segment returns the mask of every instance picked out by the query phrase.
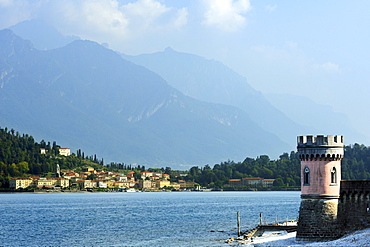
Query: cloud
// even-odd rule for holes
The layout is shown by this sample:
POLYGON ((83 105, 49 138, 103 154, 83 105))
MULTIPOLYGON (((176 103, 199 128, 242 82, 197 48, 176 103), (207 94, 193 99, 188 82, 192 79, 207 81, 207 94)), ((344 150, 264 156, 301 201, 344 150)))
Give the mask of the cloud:
POLYGON ((52 21, 54 25, 58 27, 65 33, 78 35, 84 38, 92 38, 98 36, 107 36, 111 38, 117 38, 124 37, 127 31, 128 20, 119 9, 119 5, 117 1, 109 0, 84 0, 76 1, 68 0, 63 2, 57 1, 52 1, 43 9, 50 12, 43 12, 45 18, 52 21))
POLYGON ((325 71, 331 73, 340 73, 341 71, 339 65, 331 62, 327 62, 323 64, 316 64, 314 65, 314 69, 317 70, 325 71))
POLYGON ((187 22, 188 12, 186 8, 182 8, 177 11, 177 17, 174 22, 174 27, 177 27, 175 28, 179 29, 187 24, 187 22))
POLYGON ((276 10, 277 8, 277 4, 271 5, 270 4, 266 6, 266 10, 269 12, 272 12, 276 10))
POLYGON ((158 1, 152 0, 140 0, 135 2, 126 4, 121 7, 122 12, 128 17, 129 21, 129 26, 131 31, 142 32, 150 32, 162 30, 166 30, 179 29, 187 24, 187 17, 188 13, 186 8, 177 9, 170 7, 168 7, 158 1))
POLYGON ((226 31, 233 32, 238 30, 245 26, 247 22, 246 18, 243 15, 251 9, 251 6, 249 0, 239 0, 235 1, 231 0, 205 0, 206 7, 207 9, 204 15, 204 20, 202 23, 207 26, 215 27, 221 30, 226 31))
POLYGON ((33 18, 37 16, 38 10, 43 1, 39 0, 35 0, 31 2, 27 0, 0 0, 0 29, 6 28, 16 24, 22 21, 28 20, 33 18))
POLYGON ((84 39, 90 39, 101 43, 105 42, 118 44, 130 40, 135 40, 153 34, 158 35, 181 29, 187 24, 188 13, 187 8, 178 8, 166 6, 163 1, 155 0, 138 0, 127 2, 128 1, 108 0, 81 0, 77 1, 73 0, 54 1, 44 0, 0 0, 0 28, 6 28, 19 22, 36 18, 42 19, 48 22, 65 35, 77 35, 84 39))

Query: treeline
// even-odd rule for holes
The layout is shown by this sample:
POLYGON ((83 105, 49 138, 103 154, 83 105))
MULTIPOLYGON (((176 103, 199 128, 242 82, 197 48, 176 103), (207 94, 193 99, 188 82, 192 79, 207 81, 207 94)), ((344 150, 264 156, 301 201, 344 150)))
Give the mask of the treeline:
MULTIPOLYGON (((222 188, 229 183, 229 179, 235 179, 247 177, 258 177, 270 179, 270 178, 275 179, 274 186, 279 187, 300 187, 300 161, 296 152, 292 151, 290 154, 286 153, 282 154, 278 160, 272 160, 266 155, 261 155, 255 159, 251 158, 247 158, 242 162, 236 163, 232 161, 223 162, 215 165, 212 168, 208 165, 202 168, 196 166, 191 168, 187 177, 183 177, 184 180, 191 180, 196 182, 205 187, 222 188)), ((370 147, 360 144, 351 145, 345 146, 345 153, 344 158, 342 161, 342 180, 370 179, 370 147)))
POLYGON ((280 156, 278 160, 270 160, 269 156, 265 155, 261 155, 255 159, 251 158, 247 158, 242 162, 235 163, 234 161, 221 162, 220 164, 215 164, 212 169, 208 164, 203 169, 196 166, 191 168, 189 171, 188 176, 182 178, 185 180, 191 180, 205 187, 222 188, 229 183, 229 179, 235 179, 249 177, 259 177, 267 179, 276 179, 273 186, 282 187, 300 187, 300 162, 295 152, 291 152, 290 154, 285 153, 280 156))
MULTIPOLYGON (((130 164, 110 162, 112 163, 105 165, 103 159, 98 159, 96 155, 86 155, 80 150, 69 156, 63 156, 59 155, 59 147, 56 142, 52 143, 43 141, 37 143, 32 136, 25 134, 21 134, 12 129, 0 128, 0 187, 8 187, 8 182, 10 177, 28 176, 32 175, 49 176, 56 173, 56 164, 60 165, 61 169, 74 169, 77 171, 85 166, 89 166, 93 167, 97 170, 101 169, 120 172, 135 171, 138 178, 141 172, 146 170, 162 172, 171 175, 171 180, 174 181, 181 179, 188 181, 193 181, 205 187, 222 188, 229 183, 229 179, 235 179, 247 177, 259 177, 267 179, 275 179, 274 186, 281 187, 300 187, 300 162, 296 152, 284 153, 276 160, 272 160, 266 155, 262 155, 256 158, 247 158, 242 162, 227 161, 216 164, 212 167, 209 165, 202 167, 194 166, 189 171, 181 172, 172 170, 170 167, 162 168, 150 168, 148 169, 144 166, 133 166, 130 164), (46 154, 40 154, 40 148, 45 148, 46 154), (187 177, 179 175, 187 173, 187 177)), ((370 147, 358 144, 345 146, 345 156, 342 162, 342 179, 370 179, 370 147)))
POLYGON ((346 146, 345 147, 344 159, 342 161, 342 179, 347 180, 366 179, 370 179, 370 148, 362 144, 355 144, 346 146))

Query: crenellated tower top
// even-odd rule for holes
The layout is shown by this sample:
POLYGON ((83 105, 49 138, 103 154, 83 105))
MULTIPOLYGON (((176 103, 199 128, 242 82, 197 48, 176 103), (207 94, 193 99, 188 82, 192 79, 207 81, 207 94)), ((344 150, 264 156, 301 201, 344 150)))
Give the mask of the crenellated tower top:
POLYGON ((298 136, 297 139, 298 146, 297 147, 299 158, 302 160, 340 160, 343 158, 344 150, 344 139, 342 135, 330 135, 326 136, 322 135, 315 136, 310 135, 306 136, 298 136))

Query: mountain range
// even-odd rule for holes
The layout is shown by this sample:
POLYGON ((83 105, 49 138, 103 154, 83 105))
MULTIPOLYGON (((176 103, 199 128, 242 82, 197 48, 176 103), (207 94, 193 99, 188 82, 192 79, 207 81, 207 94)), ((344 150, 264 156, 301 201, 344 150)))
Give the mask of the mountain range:
POLYGON ((274 156, 290 148, 276 136, 262 129, 243 111, 233 106, 203 102, 189 97, 168 85, 166 81, 152 71, 123 59, 119 54, 91 41, 77 40, 61 48, 41 51, 34 48, 30 42, 22 39, 9 30, 1 30, 0 35, 0 98, 1 102, 0 115, 0 125, 31 134, 38 138, 56 140, 65 147, 81 148, 88 153, 95 153, 107 160, 119 162, 158 165, 202 164, 218 162, 229 159, 241 160, 248 156, 255 156, 266 153, 274 156))
POLYGON ((150 69, 161 76, 172 86, 188 96, 202 101, 233 106, 239 108, 245 112, 261 127, 267 131, 275 134, 285 142, 288 143, 294 142, 295 136, 301 133, 307 133, 308 129, 294 122, 269 102, 262 93, 257 91, 250 86, 246 79, 218 61, 205 59, 196 55, 178 52, 170 48, 166 48, 163 52, 133 56, 121 55, 126 59, 150 69))
MULTIPOLYGON (((168 165, 180 168, 186 165, 200 165, 217 163, 228 159, 240 161, 247 157, 267 154, 274 158, 283 153, 294 149, 296 135, 320 133, 322 129, 330 129, 330 123, 321 125, 314 121, 306 121, 309 117, 299 113, 300 109, 311 109, 321 116, 345 118, 311 102, 307 104, 298 97, 264 95, 251 87, 246 79, 219 62, 194 55, 178 52, 168 48, 162 52, 132 56, 120 54, 94 42, 73 37, 65 37, 48 25, 39 21, 27 21, 0 32, 0 126, 11 128, 33 135, 36 139, 55 140, 64 147, 75 149, 81 148, 87 153, 96 154, 108 161, 143 164, 154 166, 168 165), (300 107, 292 107, 289 112, 287 105, 301 103, 300 107)), ((341 121, 337 126, 338 131, 345 129, 349 134, 352 130, 346 121, 341 121)))
POLYGON ((163 51, 150 54, 143 54, 135 56, 130 56, 121 54, 125 59, 148 68, 163 77, 170 85, 184 93, 186 95, 202 101, 217 103, 234 106, 244 111, 260 126, 267 131, 275 134, 283 141, 290 144, 295 143, 296 136, 301 135, 334 134, 339 133, 346 137, 346 143, 357 142, 361 141, 366 143, 366 137, 352 128, 350 121, 346 115, 342 113, 335 112, 332 106, 318 104, 306 97, 302 96, 283 94, 263 94, 257 91, 250 86, 246 78, 240 75, 218 61, 206 59, 196 55, 178 52, 170 48, 167 48, 163 51))

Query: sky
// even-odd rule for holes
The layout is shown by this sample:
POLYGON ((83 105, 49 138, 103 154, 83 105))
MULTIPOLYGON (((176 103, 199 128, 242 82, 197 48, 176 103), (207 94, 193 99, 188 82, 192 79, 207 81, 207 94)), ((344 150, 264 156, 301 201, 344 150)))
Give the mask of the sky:
POLYGON ((355 128, 370 137, 370 116, 369 112, 370 74, 370 34, 370 1, 345 1, 341 0, 309 1, 286 0, 282 1, 264 0, 140 0, 127 1, 114 0, 0 0, 0 29, 7 28, 21 21, 39 18, 46 21, 55 27, 64 35, 74 35, 101 43, 107 43, 109 48, 130 55, 162 51, 168 46, 177 51, 195 54, 210 59, 218 60, 247 78, 249 84, 257 90, 266 93, 290 94, 308 97, 319 104, 331 105, 336 112, 346 113, 355 128))

